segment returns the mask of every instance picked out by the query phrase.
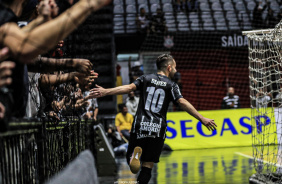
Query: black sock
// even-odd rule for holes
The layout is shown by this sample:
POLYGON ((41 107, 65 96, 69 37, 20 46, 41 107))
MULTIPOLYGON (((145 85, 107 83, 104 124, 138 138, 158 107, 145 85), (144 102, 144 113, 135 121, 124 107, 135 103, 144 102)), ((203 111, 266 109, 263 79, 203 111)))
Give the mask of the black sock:
POLYGON ((138 177, 137 180, 139 183, 137 184, 148 184, 150 180, 151 176, 151 171, 153 170, 147 167, 142 167, 138 177))

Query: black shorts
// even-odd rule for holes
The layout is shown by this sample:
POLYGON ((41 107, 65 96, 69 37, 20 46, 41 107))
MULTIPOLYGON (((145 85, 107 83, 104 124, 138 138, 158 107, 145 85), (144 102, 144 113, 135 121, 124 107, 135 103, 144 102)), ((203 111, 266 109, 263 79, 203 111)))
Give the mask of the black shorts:
POLYGON ((135 147, 138 146, 142 148, 142 152, 141 159, 140 157, 141 162, 152 162, 157 163, 159 162, 159 158, 164 144, 165 139, 164 139, 160 137, 153 138, 149 137, 138 139, 137 138, 137 134, 135 134, 131 133, 130 137, 129 144, 126 156, 128 164, 131 157, 135 147))

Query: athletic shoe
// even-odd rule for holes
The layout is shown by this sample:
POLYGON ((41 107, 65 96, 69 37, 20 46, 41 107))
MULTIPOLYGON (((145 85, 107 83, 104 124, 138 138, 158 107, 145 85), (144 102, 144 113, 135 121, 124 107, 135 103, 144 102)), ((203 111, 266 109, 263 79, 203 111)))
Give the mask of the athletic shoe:
POLYGON ((136 147, 135 146, 134 151, 131 157, 130 164, 129 164, 131 172, 134 174, 138 173, 138 172, 140 168, 140 159, 142 152, 142 148, 140 147, 136 147))

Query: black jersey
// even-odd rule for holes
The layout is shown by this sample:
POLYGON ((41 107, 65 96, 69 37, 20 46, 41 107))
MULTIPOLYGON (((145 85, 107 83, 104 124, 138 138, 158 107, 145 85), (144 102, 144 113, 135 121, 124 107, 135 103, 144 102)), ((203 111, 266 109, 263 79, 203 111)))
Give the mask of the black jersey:
POLYGON ((167 77, 162 75, 156 74, 151 74, 147 75, 144 75, 135 80, 134 83, 140 92, 140 98, 137 111, 135 116, 134 121, 132 128, 132 133, 137 133, 137 138, 152 137, 161 137, 165 138, 166 128, 167 127, 166 118, 167 110, 170 102, 172 101, 176 102, 180 98, 182 98, 182 96, 178 86, 175 82, 173 82, 167 77))
POLYGON ((240 108, 240 103, 239 96, 235 95, 231 97, 228 95, 229 96, 225 96, 222 101, 221 108, 224 109, 231 109, 240 108), (231 105, 233 102, 233 107, 231 107, 231 105))

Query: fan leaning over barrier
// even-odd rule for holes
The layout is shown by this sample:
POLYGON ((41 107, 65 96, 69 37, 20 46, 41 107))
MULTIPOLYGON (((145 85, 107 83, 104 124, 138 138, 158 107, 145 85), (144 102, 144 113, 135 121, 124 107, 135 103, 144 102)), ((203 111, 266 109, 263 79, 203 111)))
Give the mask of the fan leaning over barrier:
POLYGON ((25 64, 29 63, 33 63, 35 58, 39 55, 45 53, 56 45, 58 42, 66 37, 82 23, 93 12, 101 8, 111 1, 109 0, 81 0, 65 12, 53 19, 51 12, 52 10, 48 0, 41 1, 48 12, 47 20, 45 16, 39 16, 28 25, 22 29, 18 27, 17 22, 18 17, 20 16, 25 2, 24 0, 2 0, 0 4, 0 39, 1 45, 9 48, 9 52, 8 57, 17 64, 13 72, 12 77, 13 81, 11 85, 7 86, 7 90, 5 92, 1 91, 0 100, 6 108, 5 117, 9 118, 12 116, 18 117, 23 117, 25 113, 28 90, 27 80, 27 68, 25 64))

